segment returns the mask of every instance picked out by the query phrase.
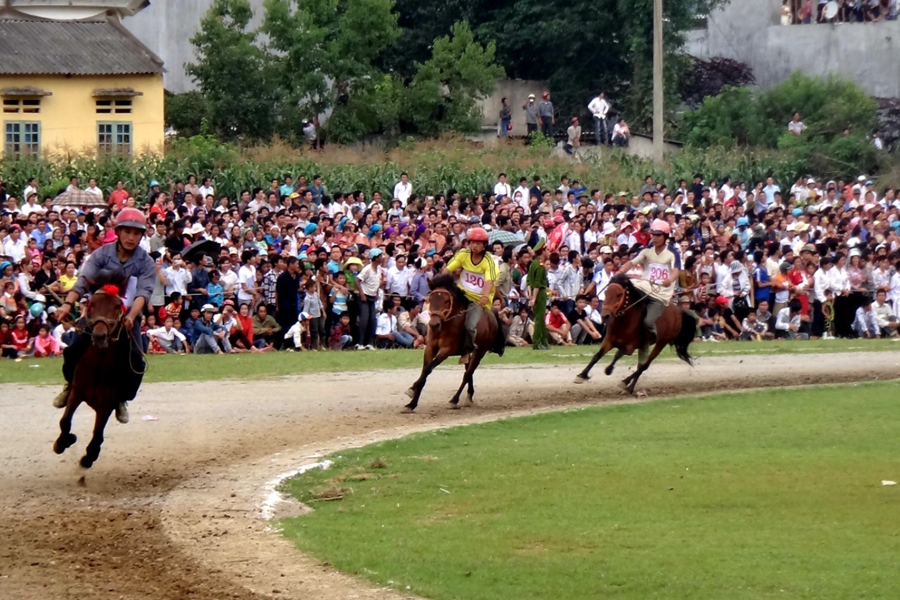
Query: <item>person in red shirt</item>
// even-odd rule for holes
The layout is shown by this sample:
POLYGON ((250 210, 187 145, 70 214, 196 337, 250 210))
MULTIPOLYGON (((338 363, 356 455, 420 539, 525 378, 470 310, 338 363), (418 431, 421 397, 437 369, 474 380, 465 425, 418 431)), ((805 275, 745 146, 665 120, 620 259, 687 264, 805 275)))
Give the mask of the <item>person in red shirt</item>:
POLYGON ((114 208, 117 210, 124 208, 129 197, 129 193, 124 188, 124 183, 121 179, 116 182, 116 188, 110 195, 108 199, 108 204, 110 208, 114 208))
POLYGON ((559 301, 554 301, 549 312, 546 317, 547 330, 548 334, 553 341, 560 345, 573 345, 569 338, 569 333, 571 325, 566 317, 561 310, 559 301))
POLYGON ((802 260, 799 256, 794 259, 793 268, 789 270, 788 275, 794 297, 798 299, 801 303, 801 316, 809 316, 809 290, 813 283, 802 260))
POLYGON ((25 317, 20 315, 16 319, 15 326, 10 332, 12 344, 16 352, 16 357, 21 357, 30 354, 32 350, 31 337, 26 327, 25 317))

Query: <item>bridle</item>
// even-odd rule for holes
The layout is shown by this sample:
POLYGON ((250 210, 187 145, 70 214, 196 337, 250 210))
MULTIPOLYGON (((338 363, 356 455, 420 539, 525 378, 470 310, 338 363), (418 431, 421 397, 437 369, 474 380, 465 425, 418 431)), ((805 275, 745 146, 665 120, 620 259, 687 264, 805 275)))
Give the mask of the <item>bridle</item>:
MULTIPOLYGON (((122 304, 123 311, 114 319, 100 316, 87 318, 86 323, 86 330, 92 332, 95 326, 99 323, 105 324, 109 330, 109 336, 113 341, 117 341, 122 330, 121 326, 125 315, 124 304, 122 304)), ((100 289, 94 292, 94 296, 99 295, 110 295, 105 291, 100 289)), ((87 307, 90 308, 90 302, 87 307)))
POLYGON ((436 295, 443 294, 447 296, 449 300, 446 307, 437 312, 431 312, 432 315, 438 317, 440 321, 445 322, 461 316, 466 311, 461 311, 452 317, 450 316, 453 311, 453 302, 454 298, 453 293, 445 289, 435 289, 430 292, 428 296, 428 302, 430 307, 432 305, 431 298, 436 295))
MULTIPOLYGON (((623 289, 623 294, 619 304, 614 311, 610 310, 615 318, 621 317, 624 313, 638 305, 642 302, 647 301, 650 296, 645 293, 644 297, 635 302, 630 303, 630 291, 627 287, 617 283, 609 283, 607 288, 614 285, 623 289)), ((656 286, 656 284, 651 284, 651 286, 656 286)))

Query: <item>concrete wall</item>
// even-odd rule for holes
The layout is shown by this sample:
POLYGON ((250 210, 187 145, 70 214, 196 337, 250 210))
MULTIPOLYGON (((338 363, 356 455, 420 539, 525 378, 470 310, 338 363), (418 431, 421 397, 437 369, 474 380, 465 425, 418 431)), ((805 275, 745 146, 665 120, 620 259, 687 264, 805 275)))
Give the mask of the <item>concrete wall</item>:
POLYGON ((506 97, 512 110, 512 116, 513 134, 524 134, 526 130, 525 115, 522 107, 527 101, 529 94, 535 94, 536 102, 540 102, 541 94, 543 90, 547 89, 545 82, 539 81, 503 79, 499 81, 493 94, 481 102, 483 116, 481 125, 485 127, 492 126, 497 128, 499 124, 499 114, 502 98, 506 97))
POLYGON ((781 0, 731 0, 728 4, 710 14, 706 30, 692 32, 688 37, 686 51, 701 58, 721 56, 745 62, 751 67, 758 83, 764 86, 776 85, 798 70, 810 76, 840 75, 851 79, 873 96, 900 97, 900 62, 897 58, 900 47, 900 21, 885 21, 874 23, 820 24, 783 26, 779 24, 781 0))
MULTIPOLYGON (((164 86, 168 92, 180 93, 196 89, 193 81, 185 72, 184 65, 195 60, 194 49, 190 41, 199 29, 201 21, 212 4, 212 0, 152 0, 150 6, 134 16, 123 18, 122 22, 125 27, 159 57, 163 59, 165 64, 164 86)), ((249 0, 254 12, 254 19, 250 25, 253 29, 261 24, 263 14, 263 0, 249 0)))

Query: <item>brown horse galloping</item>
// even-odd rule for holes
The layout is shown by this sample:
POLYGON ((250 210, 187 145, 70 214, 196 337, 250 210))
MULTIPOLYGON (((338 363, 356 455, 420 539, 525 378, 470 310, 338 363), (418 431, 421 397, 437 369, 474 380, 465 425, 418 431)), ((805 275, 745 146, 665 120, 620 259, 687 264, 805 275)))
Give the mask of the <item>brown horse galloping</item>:
POLYGON ((123 356, 126 363, 130 354, 129 333, 124 326, 124 304, 119 295, 119 286, 108 284, 95 291, 86 306, 86 324, 83 335, 91 335, 91 345, 76 366, 64 413, 59 423, 60 434, 53 446, 54 452, 61 454, 76 442, 77 438, 71 431, 72 417, 81 403, 85 402, 96 412, 92 438, 80 463, 83 468, 90 468, 99 456, 106 424, 119 402, 121 392, 120 369, 129 367, 123 365, 123 356))
POLYGON ((665 347, 671 343, 679 358, 689 364, 694 364, 687 348, 694 338, 698 322, 696 317, 673 305, 668 305, 656 322, 657 342, 647 356, 647 337, 643 323, 648 296, 634 285, 624 273, 613 277, 608 285, 601 315, 607 329, 600 348, 582 372, 576 377, 575 382, 579 384, 589 380, 589 373, 594 366, 606 353, 615 347, 616 353, 612 361, 605 369, 606 375, 611 375, 617 361, 624 355, 632 355, 635 350, 640 350, 637 370, 620 383, 621 388, 632 394, 639 378, 665 347))
MULTIPOLYGON (((412 399, 405 407, 410 413, 417 407, 420 396, 428 377, 434 369, 450 356, 461 355, 465 333, 464 327, 465 313, 469 301, 458 287, 452 275, 437 275, 430 283, 431 291, 428 297, 430 319, 425 348, 424 359, 421 375, 405 393, 412 399)), ((466 402, 473 404, 474 389, 473 374, 487 352, 491 351, 503 355, 504 341, 495 315, 487 308, 478 325, 476 340, 477 350, 470 356, 461 385, 450 401, 454 408, 457 408, 463 389, 468 386, 466 402)))

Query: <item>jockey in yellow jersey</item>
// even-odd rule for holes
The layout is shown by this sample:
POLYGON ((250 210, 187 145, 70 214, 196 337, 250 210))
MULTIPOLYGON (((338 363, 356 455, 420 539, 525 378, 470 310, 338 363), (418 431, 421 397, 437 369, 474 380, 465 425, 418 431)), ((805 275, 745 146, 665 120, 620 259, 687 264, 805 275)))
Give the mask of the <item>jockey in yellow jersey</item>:
POLYGON ((468 355, 476 349, 477 326, 484 313, 492 304, 496 282, 499 276, 499 270, 496 262, 492 256, 486 254, 487 233, 482 227, 474 227, 467 232, 468 247, 457 252, 447 265, 447 270, 456 277, 459 288, 470 301, 465 317, 466 342, 462 350, 460 363, 468 363, 468 355))
POLYGON ((660 317, 671 300, 674 292, 674 284, 678 280, 679 272, 675 267, 675 255, 666 247, 670 230, 669 223, 657 218, 649 225, 652 238, 652 246, 643 250, 633 259, 621 266, 620 272, 627 274, 634 266, 643 267, 643 277, 634 283, 636 287, 648 294, 648 299, 644 323, 648 336, 648 345, 654 345, 657 340, 656 320, 660 317))

